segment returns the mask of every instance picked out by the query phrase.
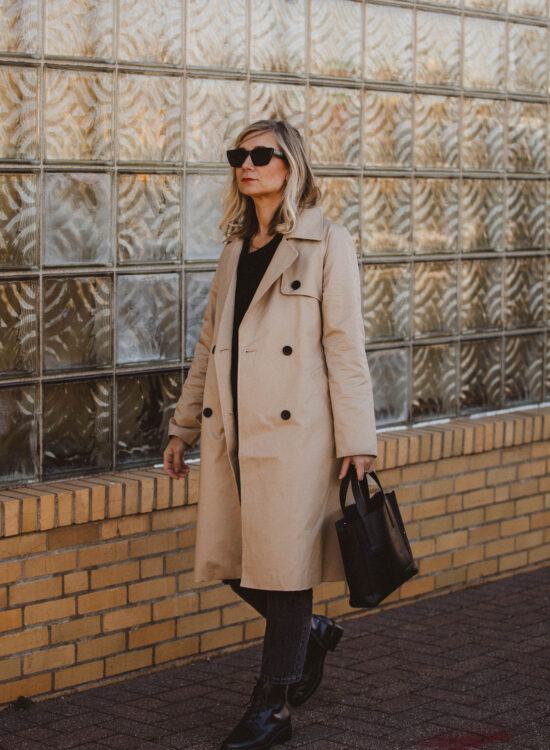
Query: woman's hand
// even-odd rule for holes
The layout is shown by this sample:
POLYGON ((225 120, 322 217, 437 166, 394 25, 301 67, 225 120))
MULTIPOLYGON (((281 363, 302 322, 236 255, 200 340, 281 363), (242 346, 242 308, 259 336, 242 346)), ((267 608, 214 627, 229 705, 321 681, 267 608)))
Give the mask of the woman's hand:
POLYGON ((164 466, 164 471, 171 477, 176 480, 180 478, 184 477, 188 474, 190 467, 184 463, 184 457, 187 446, 185 442, 180 438, 176 436, 172 436, 163 454, 164 466))
POLYGON ((343 479, 347 473, 351 462, 355 465, 357 476, 360 481, 363 479, 365 474, 373 470, 376 457, 371 455, 357 455, 345 457, 343 460, 341 470, 338 478, 343 479))

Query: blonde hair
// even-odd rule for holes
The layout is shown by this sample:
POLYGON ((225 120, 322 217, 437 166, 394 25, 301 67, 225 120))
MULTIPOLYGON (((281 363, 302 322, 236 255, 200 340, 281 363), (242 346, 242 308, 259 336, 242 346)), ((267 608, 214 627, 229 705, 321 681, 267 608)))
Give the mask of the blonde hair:
MULTIPOLYGON (((298 130, 284 120, 260 120, 249 125, 236 137, 235 148, 239 146, 251 133, 272 132, 276 139, 280 150, 284 153, 288 167, 288 174, 280 205, 273 218, 269 227, 269 234, 281 233, 285 235, 294 229, 299 209, 316 205, 320 196, 312 171, 307 159, 303 140, 298 130)), ((219 227, 224 231, 226 239, 251 237, 259 228, 253 201, 249 196, 244 196, 238 189, 235 170, 233 170, 230 185, 225 202, 225 212, 219 227)))

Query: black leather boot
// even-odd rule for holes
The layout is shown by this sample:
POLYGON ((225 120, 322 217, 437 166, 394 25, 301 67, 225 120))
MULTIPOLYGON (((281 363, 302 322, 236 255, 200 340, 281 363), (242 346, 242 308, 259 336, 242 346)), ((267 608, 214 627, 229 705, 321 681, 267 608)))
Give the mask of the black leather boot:
POLYGON ((252 694, 249 707, 240 721, 222 744, 221 750, 263 750, 291 739, 291 721, 290 712, 287 702, 288 685, 277 685, 261 678, 257 682, 252 694))
POLYGON ((318 687, 322 679, 324 662, 328 650, 334 651, 342 636, 343 628, 330 619, 320 615, 313 615, 313 623, 307 649, 306 659, 301 680, 297 683, 288 686, 288 701, 292 707, 300 706, 308 700, 318 687))

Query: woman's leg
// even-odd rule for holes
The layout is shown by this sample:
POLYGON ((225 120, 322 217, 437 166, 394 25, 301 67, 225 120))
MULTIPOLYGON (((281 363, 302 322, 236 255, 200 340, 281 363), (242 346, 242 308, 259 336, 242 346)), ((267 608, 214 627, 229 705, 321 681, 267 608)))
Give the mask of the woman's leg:
POLYGON ((225 579, 222 583, 229 585, 235 593, 239 595, 243 600, 249 604, 264 617, 267 618, 268 607, 267 604, 267 596, 269 592, 265 590, 247 588, 240 586, 240 579, 225 579))
POLYGON ((267 591, 267 605, 266 628, 263 648, 261 676, 273 684, 288 685, 301 680, 311 628, 312 608, 312 589, 297 591, 267 591))

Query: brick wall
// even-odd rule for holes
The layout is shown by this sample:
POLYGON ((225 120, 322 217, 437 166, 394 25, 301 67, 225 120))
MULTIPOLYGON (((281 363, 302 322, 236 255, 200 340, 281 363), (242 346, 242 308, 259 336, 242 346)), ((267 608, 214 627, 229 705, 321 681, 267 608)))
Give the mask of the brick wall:
MULTIPOLYGON (((196 470, 186 481, 173 482, 160 471, 151 469, 31 485, 0 492, 0 705, 21 696, 44 696, 92 685, 251 643, 262 636, 263 622, 227 588, 216 583, 196 588, 192 579, 193 550, 198 478, 196 470)), ((395 488, 421 573, 384 604, 390 606, 550 561, 550 409, 541 408, 476 420, 466 420, 381 434, 378 465, 384 486, 395 488)), ((343 582, 319 586, 315 592, 315 611, 335 616, 350 614, 343 582)))

